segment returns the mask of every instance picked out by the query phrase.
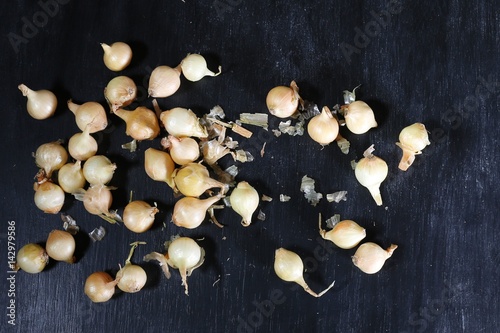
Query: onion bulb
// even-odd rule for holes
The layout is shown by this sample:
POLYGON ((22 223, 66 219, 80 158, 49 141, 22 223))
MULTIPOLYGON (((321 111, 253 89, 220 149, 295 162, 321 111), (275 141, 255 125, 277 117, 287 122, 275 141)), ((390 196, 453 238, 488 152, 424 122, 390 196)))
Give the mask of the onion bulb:
POLYGON ((203 264, 205 255, 204 249, 199 246, 194 240, 188 237, 180 237, 171 242, 167 250, 167 256, 168 254, 167 263, 173 268, 179 270, 183 284, 185 288, 185 294, 188 295, 188 289, 187 276, 191 275, 193 270, 199 267, 203 264))
POLYGON ((139 107, 132 111, 127 111, 120 108, 115 110, 114 113, 123 120, 125 121, 126 125, 126 134, 130 136, 134 139, 139 141, 146 140, 151 140, 158 136, 160 129, 158 119, 155 113, 151 110, 145 107, 139 107))
POLYGON ((121 268, 117 274, 117 278, 119 281, 117 285, 119 289, 125 292, 130 293, 134 293, 139 291, 143 288, 147 281, 147 274, 141 266, 137 265, 131 263, 131 258, 133 254, 136 247, 141 244, 145 244, 145 242, 135 242, 131 244, 131 249, 125 263, 124 267, 121 268))
POLYGON ((112 163, 106 156, 102 155, 96 155, 89 158, 85 163, 83 167, 83 174, 85 178, 91 185, 96 184, 101 184, 105 185, 111 180, 116 169, 116 164, 112 163))
POLYGON ((74 163, 67 163, 59 170, 58 175, 58 181, 59 185, 65 192, 70 194, 74 193, 78 190, 84 188, 86 181, 82 169, 81 165, 81 161, 77 161, 74 163))
POLYGON ((208 169, 203 165, 196 163, 188 163, 177 170, 174 176, 174 180, 177 190, 186 196, 194 197, 198 197, 208 189, 217 187, 220 188, 222 193, 224 193, 226 185, 214 179, 210 178, 208 169))
POLYGON ((119 76, 110 80, 108 84, 104 90, 104 94, 107 101, 110 106, 112 114, 114 112, 119 108, 130 105, 135 98, 137 92, 137 88, 133 80, 128 77, 124 76, 119 76))
POLYGON ((181 61, 180 65, 183 74, 186 79, 193 82, 201 80, 204 76, 213 76, 211 77, 218 76, 221 72, 221 66, 218 67, 218 72, 214 73, 207 68, 207 64, 205 58, 199 54, 189 54, 181 61))
POLYGON ((352 259, 355 266, 365 273, 369 274, 373 274, 378 272, 383 266, 386 260, 391 257, 394 251, 399 246, 395 245, 391 245, 387 250, 382 249, 379 245, 371 242, 368 242, 361 245, 357 250, 352 259))
POLYGON ((321 216, 320 214, 319 223, 319 228, 321 237, 326 240, 329 240, 339 247, 343 249, 351 249, 358 245, 360 241, 366 237, 366 230, 358 225, 357 223, 351 220, 345 220, 341 221, 334 225, 333 229, 329 231, 322 229, 321 224, 321 216))
POLYGON ((372 154, 374 149, 372 144, 364 153, 364 157, 356 164, 355 173, 356 178, 360 184, 367 188, 378 206, 382 206, 382 198, 380 192, 380 185, 386 178, 388 174, 388 167, 386 162, 380 158, 372 154))
POLYGON ((98 185, 92 185, 86 190, 79 191, 73 194, 77 200, 82 201, 84 205, 84 207, 90 214, 99 216, 108 222, 113 224, 122 219, 114 212, 109 211, 113 200, 110 188, 104 185, 100 184, 98 185))
POLYGON ((113 71, 120 71, 126 68, 130 63, 132 59, 132 51, 129 45, 125 43, 121 42, 116 42, 110 45, 103 43, 100 44, 104 52, 103 59, 104 63, 107 68, 113 71))
POLYGON ((162 151, 152 148, 148 148, 145 152, 144 164, 145 170, 148 176, 152 179, 156 181, 166 182, 173 189, 175 186, 173 179, 173 174, 175 167, 175 165, 170 155, 166 152, 162 151))
POLYGON ((229 199, 231 204, 232 209, 242 217, 241 224, 246 227, 250 225, 253 213, 254 213, 258 206, 260 198, 258 193, 247 181, 243 181, 238 183, 236 187, 232 192, 229 199))
POLYGON ((420 123, 416 123, 404 128, 400 133, 399 138, 399 142, 395 144, 400 147, 403 151, 403 155, 399 164, 399 169, 405 171, 411 166, 414 161, 416 155, 421 154, 423 149, 428 145, 430 145, 428 134, 424 124, 420 123))
POLYGON ((175 163, 179 165, 183 165, 194 162, 199 158, 200 154, 200 150, 198 142, 192 138, 186 137, 178 138, 170 135, 166 138, 162 139, 162 146, 169 149, 170 155, 172 159, 175 163))
POLYGON ((294 282, 300 285, 306 292, 315 297, 320 297, 333 287, 335 280, 333 283, 320 293, 318 294, 311 290, 305 281, 303 276, 304 266, 302 261, 300 257, 295 253, 291 251, 287 250, 283 248, 278 248, 275 252, 274 270, 278 277, 283 280, 289 282, 294 282))
POLYGON ((193 229, 199 226, 203 221, 205 219, 206 213, 209 208, 223 197, 220 193, 218 195, 204 199, 200 199, 192 197, 186 197, 182 198, 175 203, 173 211, 172 220, 175 225, 189 229, 193 229))
POLYGON ((28 273, 35 274, 41 272, 46 266, 49 260, 49 256, 43 247, 37 244, 30 243, 23 246, 18 252, 16 258, 16 269, 21 269, 28 273))
POLYGON ((35 189, 34 201, 36 206, 45 213, 56 214, 60 211, 63 205, 65 200, 65 196, 64 192, 61 187, 55 184, 50 181, 45 181, 41 183, 34 183, 34 191, 35 189))
POLYGON ((109 274, 105 272, 99 271, 100 272, 95 272, 88 276, 85 282, 84 289, 84 293, 90 298, 92 302, 97 303, 105 302, 112 298, 115 292, 115 287, 119 281, 118 279, 113 279, 109 274))
POLYGON ((168 97, 174 94, 179 88, 181 83, 180 78, 181 73, 179 68, 172 68, 168 66, 157 66, 152 72, 150 77, 149 82, 148 92, 149 96, 156 98, 161 98, 168 97))
POLYGON ((338 121, 333 115, 327 106, 324 106, 321 113, 317 115, 310 119, 309 123, 307 128, 309 136, 315 141, 323 145, 327 145, 334 141, 337 137, 339 132, 339 126, 338 121))
POLYGON ((204 126, 200 124, 199 118, 195 115, 192 110, 183 108, 177 107, 170 110, 165 111, 160 114, 160 118, 167 132, 172 135, 176 137, 191 137, 206 138, 208 135, 207 130, 204 126))
POLYGON ((97 142, 90 134, 88 128, 82 132, 74 134, 68 142, 68 152, 75 160, 84 161, 93 156, 97 153, 98 146, 97 142))
POLYGON ((268 94, 266 98, 266 104, 268 109, 271 114, 279 118, 286 118, 291 116, 295 114, 297 110, 300 99, 298 92, 298 87, 295 81, 291 81, 290 87, 282 86, 278 86, 271 89, 268 94))
POLYGON ((76 245, 74 237, 70 233, 66 231, 60 230, 54 230, 50 232, 46 242, 46 251, 49 257, 57 261, 63 261, 69 263, 74 263, 75 259, 74 254, 76 245))
POLYGON ((76 104, 70 99, 67 103, 69 109, 75 116, 75 120, 78 127, 82 132, 88 128, 89 133, 95 133, 99 131, 103 130, 107 127, 108 123, 105 111, 101 104, 94 102, 87 102, 81 105, 76 104))
POLYGON ((61 141, 57 141, 55 142, 47 143, 40 145, 37 149, 35 153, 35 161, 38 167, 43 169, 47 177, 51 177, 53 171, 58 170, 66 163, 68 158, 68 154, 65 148, 61 145, 61 141))
POLYGON ((18 88, 27 99, 27 110, 30 116, 36 119, 41 120, 46 119, 50 117, 55 113, 57 106, 57 99, 55 95, 51 91, 47 90, 42 90, 34 91, 30 89, 24 84, 20 84, 18 88))
POLYGON ((341 112, 343 112, 344 117, 347 128, 354 134, 364 134, 370 129, 378 126, 378 125, 375 119, 373 110, 366 103, 362 101, 355 101, 351 103, 341 107, 341 112))
POLYGON ((153 207, 146 202, 138 200, 136 200, 128 203, 124 210, 123 215, 123 222, 126 227, 130 230, 137 233, 141 233, 146 231, 150 229, 154 222, 155 216, 159 211, 157 207, 153 207))

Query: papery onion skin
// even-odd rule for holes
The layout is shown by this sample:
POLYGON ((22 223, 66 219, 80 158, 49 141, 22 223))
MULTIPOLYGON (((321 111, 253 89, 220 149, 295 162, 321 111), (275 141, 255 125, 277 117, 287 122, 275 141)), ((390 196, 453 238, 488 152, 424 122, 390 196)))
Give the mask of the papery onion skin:
POLYGON ((16 266, 26 272, 31 274, 35 274, 41 272, 46 266, 49 260, 49 256, 43 247, 37 244, 30 243, 23 246, 18 252, 16 258, 16 266))
POLYGON ((22 94, 28 98, 27 105, 27 110, 30 116, 38 120, 42 120, 46 119, 50 117, 55 113, 57 106, 57 99, 55 95, 51 91, 47 90, 42 90, 34 91, 30 89, 24 84, 20 84, 18 87, 22 94))

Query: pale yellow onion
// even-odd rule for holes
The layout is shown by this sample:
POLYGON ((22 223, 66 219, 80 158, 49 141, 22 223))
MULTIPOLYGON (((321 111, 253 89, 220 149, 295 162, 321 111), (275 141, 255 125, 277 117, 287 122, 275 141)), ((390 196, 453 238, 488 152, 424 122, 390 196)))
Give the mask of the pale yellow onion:
POLYGON ((179 88, 181 83, 180 76, 181 73, 179 68, 172 68, 168 66, 157 66, 152 72, 150 77, 149 82, 148 92, 149 96, 156 98, 161 98, 168 97, 174 94, 179 88))
POLYGON ((41 120, 46 119, 50 117, 55 113, 57 106, 57 99, 55 95, 51 91, 47 90, 42 90, 34 91, 29 88, 24 84, 20 84, 18 88, 27 99, 27 110, 30 116, 36 119, 41 120))
POLYGON ((366 103, 362 101, 355 101, 342 107, 346 125, 351 132, 355 134, 364 134, 370 129, 378 126, 378 125, 375 119, 373 110, 366 103))
POLYGON ((57 142, 52 142, 43 144, 38 147, 35 153, 35 161, 37 165, 45 171, 46 176, 50 178, 53 171, 60 169, 66 163, 68 158, 68 154, 65 148, 62 146, 60 141, 55 141, 57 142))
POLYGON ((218 195, 204 199, 200 199, 192 197, 186 197, 182 198, 175 203, 173 211, 172 220, 175 225, 189 229, 193 229, 199 226, 204 220, 208 209, 214 204, 221 199, 222 195, 218 194, 218 195))
POLYGON ((156 181, 166 182, 171 188, 174 188, 173 174, 175 167, 175 165, 170 155, 166 152, 162 151, 152 148, 148 148, 145 152, 144 163, 144 167, 147 174, 150 178, 156 181))
POLYGON ((271 89, 268 93, 266 99, 266 104, 269 111, 273 115, 280 118, 286 118, 294 115, 297 111, 300 99, 298 92, 298 87, 294 81, 292 81, 290 87, 282 86, 278 86, 271 89))
POLYGON ((358 245, 360 241, 366 237, 366 230, 360 226, 355 222, 351 220, 345 220, 341 221, 334 225, 333 229, 327 231, 321 228, 321 218, 320 216, 319 226, 320 232, 321 237, 326 240, 329 240, 339 247, 343 249, 351 249, 358 245))
POLYGON ((416 123, 411 125, 404 128, 400 133, 399 138, 399 142, 395 143, 403 150, 403 155, 399 164, 399 169, 405 171, 411 166, 414 161, 416 155, 421 154, 423 149, 428 145, 430 145, 428 134, 424 124, 420 123, 416 123))
POLYGON ((109 274, 105 272, 99 271, 100 272, 95 272, 88 276, 85 282, 84 289, 84 293, 90 298, 92 302, 97 303, 105 302, 112 298, 115 292, 115 287, 119 280, 112 278, 109 274))
POLYGON ((199 158, 200 154, 200 150, 198 142, 192 138, 186 137, 179 138, 169 135, 167 139, 162 141, 162 145, 168 147, 172 159, 176 164, 180 165, 184 165, 188 163, 195 162, 199 158))
POLYGON ((107 127, 108 123, 106 114, 104 109, 100 103, 94 102, 87 102, 83 104, 79 105, 75 103, 70 99, 67 103, 69 110, 74 114, 76 123, 78 127, 82 132, 86 129, 88 129, 89 133, 95 133, 99 131, 103 130, 107 127))
POLYGON ((293 282, 299 284, 306 292, 315 297, 320 297, 333 287, 335 281, 328 287, 320 293, 318 294, 311 290, 305 281, 303 276, 304 266, 300 256, 293 252, 283 248, 278 248, 275 252, 274 268, 275 272, 279 278, 285 281, 289 282, 293 282))
POLYGON ((128 203, 123 212, 123 222, 126 228, 136 233, 141 233, 146 231, 150 229, 154 222, 155 216, 159 211, 157 207, 153 207, 146 202, 140 200, 136 200, 128 203))
POLYGON ((112 163, 106 156, 102 155, 96 155, 91 157, 84 163, 83 168, 83 174, 86 180, 91 184, 107 184, 112 178, 117 167, 116 164, 112 163))
POLYGON ((226 185, 214 179, 210 178, 208 169, 203 165, 196 163, 189 163, 176 170, 177 171, 174 176, 174 180, 177 190, 186 196, 198 197, 207 190, 216 187, 220 188, 222 192, 224 192, 226 185))
POLYGON ((365 152, 364 157, 356 164, 355 171, 355 176, 359 183, 368 189, 373 198, 378 206, 381 206, 383 203, 380 191, 380 185, 386 178, 388 174, 388 167, 386 162, 380 158, 372 154, 374 149, 372 144, 365 152))
POLYGON ((324 106, 321 113, 317 115, 310 119, 308 125, 307 130, 310 137, 315 141, 323 145, 327 145, 334 141, 337 137, 339 132, 339 126, 338 121, 331 112, 328 107, 324 106))
POLYGON ((71 156, 76 160, 85 161, 96 154, 98 149, 98 145, 96 140, 91 136, 88 129, 87 129, 82 132, 74 134, 68 141, 68 151, 71 156))
POLYGON ((370 274, 374 274, 378 272, 383 266, 386 260, 391 257, 394 251, 398 246, 393 244, 386 250, 382 249, 379 245, 371 242, 363 243, 358 249, 352 258, 353 264, 365 273, 370 274))
POLYGON ((199 118, 196 116, 192 110, 178 107, 165 111, 160 114, 160 119, 168 133, 176 137, 191 137, 206 138, 208 135, 207 130, 204 126, 200 124, 199 118))
POLYGON ((193 270, 199 267, 204 261, 205 252, 194 240, 188 237, 180 237, 171 242, 167 249, 168 255, 167 263, 173 268, 179 270, 182 279, 182 283, 185 287, 185 294, 188 295, 188 289, 187 276, 190 276, 193 270))
POLYGON ((16 269, 21 269, 26 272, 31 274, 35 274, 41 272, 46 266, 49 260, 49 256, 43 247, 37 244, 33 243, 28 243, 21 248, 18 252, 16 256, 16 263, 15 265, 16 269))
POLYGON ((182 72, 186 79, 193 82, 201 80, 204 76, 213 76, 211 77, 218 76, 221 72, 221 66, 218 67, 218 72, 214 73, 207 68, 207 64, 205 58, 199 54, 189 54, 181 61, 180 65, 182 72))
POLYGON ((126 125, 126 134, 130 136, 134 139, 139 141, 146 140, 151 140, 158 136, 160 129, 158 119, 155 113, 151 110, 145 107, 139 107, 132 111, 127 111, 120 108, 115 110, 114 113, 123 120, 125 121, 126 125))
POLYGON ((103 43, 100 44, 104 52, 103 59, 104 63, 107 68, 113 71, 120 71, 126 68, 130 63, 132 59, 132 51, 129 45, 123 42, 116 42, 110 45, 103 43))
POLYGON ((249 183, 245 181, 240 181, 237 185, 233 190, 230 196, 230 201, 232 209, 242 217, 241 224, 246 227, 250 225, 252 221, 252 215, 256 210, 258 206, 260 199, 258 192, 249 183))
POLYGON ((84 188, 86 181, 82 169, 81 165, 81 161, 77 161, 74 163, 68 163, 63 166, 58 172, 58 181, 59 185, 65 192, 70 194, 74 193, 78 190, 84 188))
POLYGON ((130 293, 135 293, 139 291, 143 288, 147 281, 147 274, 141 266, 137 265, 131 263, 131 258, 133 254, 136 247, 140 244, 146 244, 143 242, 135 242, 130 245, 132 246, 128 257, 125 262, 125 266, 121 268, 117 274, 117 278, 119 281, 117 285, 119 289, 125 292, 130 293))
POLYGON ((46 251, 49 257, 57 261, 63 261, 69 263, 74 263, 75 259, 74 255, 76 244, 74 237, 69 232, 62 230, 54 230, 49 233, 46 243, 46 251))
POLYGON ((104 94, 107 101, 111 109, 112 113, 118 109, 118 108, 126 106, 131 104, 134 99, 136 98, 137 88, 133 80, 128 77, 124 76, 119 76, 110 80, 108 84, 104 90, 104 94))
POLYGON ((73 194, 77 200, 82 201, 85 209, 92 215, 96 215, 102 218, 108 222, 113 224, 121 220, 119 216, 116 213, 109 210, 112 204, 113 199, 112 194, 109 187, 101 184, 96 185, 91 185, 86 191, 82 191, 78 193, 73 194))
POLYGON ((34 191, 35 189, 34 201, 36 206, 45 213, 56 214, 60 211, 64 203, 65 199, 65 194, 61 187, 49 181, 46 181, 40 184, 38 183, 34 183, 34 191))

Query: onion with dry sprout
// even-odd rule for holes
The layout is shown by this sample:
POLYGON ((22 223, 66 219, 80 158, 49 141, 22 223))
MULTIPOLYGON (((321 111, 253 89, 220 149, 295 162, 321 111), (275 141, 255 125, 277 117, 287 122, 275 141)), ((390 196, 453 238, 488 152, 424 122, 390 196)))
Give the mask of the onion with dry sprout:
POLYGON ((41 120, 46 119, 50 117, 55 113, 57 106, 57 99, 55 95, 51 91, 47 90, 42 90, 34 91, 29 88, 24 84, 20 84, 18 88, 27 99, 27 110, 30 116, 36 119, 41 120))
POLYGON ((99 271, 93 273, 87 277, 84 287, 84 293, 90 298, 92 302, 97 303, 105 302, 111 299, 115 292, 115 287, 118 283, 120 279, 114 279, 106 272, 99 271))
POLYGON ((311 290, 305 281, 303 276, 304 266, 302 261, 300 257, 295 253, 291 251, 287 250, 283 248, 278 248, 275 253, 274 270, 278 277, 283 280, 289 282, 294 282, 300 285, 306 292, 315 297, 320 297, 333 287, 335 280, 324 290, 318 294, 311 290))
POLYGON ((375 119, 373 110, 366 103, 362 101, 355 101, 351 103, 342 106, 340 110, 344 117, 347 128, 354 134, 362 134, 367 133, 369 129, 377 127, 378 125, 375 119))
POLYGON ((301 99, 298 93, 298 87, 295 81, 291 81, 290 87, 282 86, 278 86, 271 89, 267 95, 266 100, 266 104, 268 109, 271 114, 279 118, 286 118, 294 115, 297 111, 299 103, 301 99))
POLYGON ((73 236, 69 232, 61 230, 54 230, 49 233, 46 243, 46 251, 49 257, 57 261, 63 261, 69 263, 75 263, 75 258, 74 254, 76 246, 75 240, 73 236))
POLYGON ((148 148, 145 152, 144 163, 145 170, 148 176, 152 179, 156 181, 165 182, 172 188, 176 187, 175 186, 173 178, 173 173, 175 169, 175 165, 170 155, 166 152, 162 151, 152 148, 148 148))
POLYGON ((399 169, 406 171, 412 164, 414 162, 415 156, 421 154, 423 149, 428 145, 430 145, 428 134, 424 124, 420 123, 416 123, 404 128, 400 133, 399 137, 399 141, 395 144, 402 149, 403 155, 399 164, 399 169))
POLYGON ((147 202, 139 200, 135 200, 128 203, 124 209, 123 216, 123 222, 126 228, 136 233, 141 233, 146 231, 150 229, 154 223, 155 215, 159 212, 158 208, 150 205, 147 202))
POLYGON ((222 198, 225 196, 218 194, 216 195, 205 199, 201 199, 193 197, 186 197, 182 198, 175 203, 173 211, 172 220, 175 225, 189 229, 193 229, 198 227, 204 221, 207 211, 213 205, 222 198))
POLYGON ((35 153, 35 161, 38 167, 42 168, 44 171, 46 176, 49 178, 51 177, 53 171, 59 170, 66 163, 68 158, 68 154, 65 148, 61 144, 61 140, 53 142, 43 144, 38 147, 35 153))
POLYGON ((129 45, 123 42, 116 42, 110 45, 103 43, 100 44, 104 52, 103 59, 104 63, 107 68, 113 71, 120 71, 126 68, 130 63, 132 59, 132 51, 129 45))
POLYGON ((178 107, 165 111, 160 114, 160 119, 168 133, 176 137, 192 137, 205 138, 208 136, 207 129, 201 124, 199 119, 192 110, 179 107, 178 107))
POLYGON ((199 54, 188 54, 181 62, 179 66, 181 67, 184 77, 188 80, 194 82, 201 80, 204 76, 210 76, 214 77, 219 75, 221 72, 221 66, 218 67, 218 71, 219 72, 215 73, 208 69, 206 61, 204 57, 199 54))
POLYGON ((184 137, 178 138, 170 135, 166 138, 163 138, 161 142, 163 147, 169 150, 170 155, 174 162, 179 165, 183 165, 194 162, 200 157, 200 148, 198 142, 192 138, 188 137, 184 137))
POLYGON ((258 192, 249 183, 245 181, 240 181, 237 185, 233 190, 229 198, 231 205, 232 209, 242 217, 241 224, 246 227, 250 225, 252 221, 252 215, 256 210, 258 206, 260 199, 258 192))
POLYGON ((63 190, 59 185, 55 184, 48 180, 47 180, 40 183, 36 182, 34 184, 35 195, 34 196, 34 201, 36 206, 45 213, 56 214, 61 210, 65 200, 65 194, 63 190))
POLYGON ((308 125, 307 130, 310 137, 315 141, 322 145, 327 145, 336 140, 338 136, 339 130, 339 125, 338 121, 327 106, 324 106, 321 113, 317 115, 310 119, 308 125))
POLYGON ((131 243, 131 249, 128 257, 125 262, 125 265, 119 271, 116 276, 119 281, 117 285, 119 289, 125 292, 130 293, 135 293, 139 291, 143 288, 147 281, 147 274, 141 266, 137 265, 131 263, 131 258, 137 246, 143 244, 147 244, 144 242, 138 242, 131 243))
POLYGON ((388 174, 388 167, 386 162, 380 158, 371 153, 375 150, 373 144, 363 153, 364 157, 356 164, 355 173, 356 178, 360 184, 367 188, 378 206, 382 206, 382 198, 380 192, 380 185, 386 178, 388 174))
POLYGON ((324 230, 321 225, 321 213, 319 216, 319 230, 320 234, 323 239, 328 240, 332 242, 339 247, 343 249, 351 249, 358 245, 360 241, 366 237, 366 230, 358 225, 357 223, 351 220, 344 220, 339 222, 335 224, 333 228, 329 231, 324 230))
POLYGON ((41 272, 46 266, 49 260, 49 256, 43 247, 37 244, 33 243, 28 243, 21 248, 18 252, 16 258, 15 271, 21 269, 26 272, 31 274, 35 274, 41 272))
POLYGON ((158 119, 155 113, 151 110, 145 107, 141 106, 132 111, 127 111, 123 109, 119 108, 114 111, 115 114, 126 122, 126 134, 136 140, 140 141, 147 140, 151 140, 157 137, 160 131, 158 119))
POLYGON ((113 224, 117 222, 121 221, 121 217, 114 211, 109 210, 111 206, 113 199, 110 188, 106 186, 101 184, 91 185, 87 190, 83 190, 73 193, 76 199, 83 202, 85 208, 90 214, 99 216, 108 222, 113 224))
POLYGON ((57 177, 58 175, 58 183, 61 188, 67 193, 71 194, 79 190, 84 188, 86 181, 82 169, 81 165, 81 161, 77 161, 74 163, 68 163, 63 166, 58 172, 57 177))
POLYGON ((208 169, 204 166, 198 163, 188 163, 175 171, 173 175, 174 182, 177 190, 185 196, 198 197, 210 188, 220 188, 222 194, 224 194, 226 190, 226 184, 220 182, 212 178, 210 178, 208 169))
POLYGON ((74 134, 68 141, 68 152, 75 160, 84 161, 93 156, 97 153, 98 147, 97 141, 91 136, 88 129, 85 129, 83 132, 74 134))
POLYGON ((110 107, 112 113, 118 109, 118 108, 123 107, 130 105, 135 98, 136 98, 137 88, 133 80, 128 77, 124 76, 119 76, 110 80, 108 84, 104 90, 104 94, 107 101, 110 107))
POLYGON ((353 264, 365 273, 370 274, 374 274, 381 270, 386 260, 391 257, 394 251, 398 246, 393 244, 386 250, 382 249, 379 245, 371 242, 363 243, 358 249, 352 258, 353 264))
POLYGON ((83 104, 79 105, 75 103, 70 99, 67 103, 69 110, 74 114, 76 123, 78 127, 82 132, 87 129, 91 133, 95 133, 105 129, 108 124, 107 117, 105 111, 102 105, 96 102, 87 102, 83 104))
POLYGON ((102 155, 96 155, 91 157, 84 163, 83 170, 83 174, 86 180, 92 185, 97 185, 101 184, 104 185, 108 183, 112 178, 116 169, 116 164, 112 163, 106 156, 102 155))
POLYGON ((152 72, 149 81, 148 91, 148 95, 154 98, 163 98, 168 97, 172 95, 179 89, 181 82, 180 78, 181 70, 180 66, 176 68, 172 68, 168 66, 157 66, 152 72))
POLYGON ((167 243, 167 253, 164 255, 157 252, 153 252, 145 256, 144 261, 157 260, 165 275, 169 280, 170 274, 168 266, 179 270, 182 280, 182 284, 185 288, 185 294, 188 295, 188 288, 187 277, 191 275, 194 270, 202 265, 204 261, 205 255, 204 249, 197 244, 194 240, 188 237, 178 237, 170 243, 167 243))

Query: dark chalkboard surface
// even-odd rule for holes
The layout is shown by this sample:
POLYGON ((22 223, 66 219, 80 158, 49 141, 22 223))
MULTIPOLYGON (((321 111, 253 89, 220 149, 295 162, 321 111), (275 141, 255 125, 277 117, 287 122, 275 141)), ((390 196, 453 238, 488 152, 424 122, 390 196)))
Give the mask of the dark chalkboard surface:
MULTIPOLYGON (((498 332, 500 313, 497 291, 500 259, 498 212, 499 143, 498 136, 500 78, 498 65, 500 12, 494 1, 337 1, 333 2, 220 0, 211 1, 181 0, 137 2, 56 0, 16 1, 2 7, 0 67, 2 75, 0 94, 3 98, 1 142, 1 283, 2 332, 305 332, 498 332), (152 99, 145 96, 150 71, 158 65, 176 66, 187 53, 202 53, 213 70, 222 65, 222 75, 192 83, 183 78, 180 90, 169 98, 159 99, 160 108, 187 107, 202 115, 218 104, 225 110, 228 120, 237 120, 242 112, 266 112, 265 96, 272 87, 296 80, 302 97, 321 106, 343 103, 342 91, 361 85, 356 96, 373 107, 379 126, 360 136, 341 128, 341 133, 352 143, 349 155, 343 155, 335 144, 323 147, 305 136, 272 135, 280 122, 271 116, 268 131, 250 125, 251 140, 232 135, 256 160, 239 164, 238 181, 245 180, 274 201, 259 204, 267 219, 243 228, 238 215, 228 208, 215 213, 226 228, 220 229, 208 222, 193 230, 179 228, 169 222, 175 200, 171 189, 148 178, 143 168, 144 150, 160 146, 159 139, 140 143, 134 154, 120 148, 128 140, 122 119, 110 114, 108 129, 96 135, 100 151, 119 166, 110 185, 115 186, 113 207, 121 213, 132 190, 135 198, 157 203, 160 210, 153 229, 140 235, 86 213, 81 203, 68 196, 63 211, 75 218, 83 231, 77 239, 77 264, 53 262, 41 274, 9 273, 8 252, 30 242, 44 243, 50 230, 63 228, 59 215, 44 214, 34 206, 32 184, 37 170, 32 154, 40 144, 59 139, 68 140, 78 129, 65 103, 70 97, 76 102, 97 101, 106 106, 102 90, 115 75, 129 75, 138 85, 139 95, 135 104, 152 108, 152 99), (319 238, 317 219, 319 212, 326 218, 339 213, 343 219, 353 219, 367 229, 367 239, 386 247, 393 243, 400 246, 377 275, 366 275, 352 265, 351 258, 355 250, 342 250, 319 238), (105 270, 114 275, 127 256, 130 243, 138 240, 148 242, 138 247, 132 261, 143 266, 149 277, 145 288, 137 294, 118 293, 108 303, 94 304, 83 294, 84 279, 94 271, 105 270), (141 261, 146 253, 163 250, 163 242, 178 234, 198 239, 207 254, 205 263, 189 277, 190 296, 185 296, 177 270, 168 281, 156 264, 141 261), (372 144, 389 166, 389 175, 381 188, 384 205, 377 207, 366 189, 358 184, 350 165, 372 144), (317 292, 335 280, 334 288, 317 300, 299 288, 278 278, 273 270, 274 251, 281 246, 300 254, 306 264, 306 281, 317 292), (406 173, 397 169, 402 151, 395 145, 402 128, 418 121, 429 129, 431 144, 406 173), (26 100, 16 88, 21 82, 35 89, 50 89, 58 96, 59 106, 54 117, 43 121, 34 120, 26 113, 26 100), (132 64, 117 74, 104 67, 100 42, 126 41, 134 51, 132 64), (347 200, 331 204, 324 199, 314 208, 299 190, 304 174, 316 180, 316 190, 324 194, 342 190, 348 191, 347 200), (86 233, 102 225, 108 233, 101 242, 92 243, 86 233), (291 197, 290 202, 279 202, 280 193, 291 197), (259 153, 266 142, 264 157, 259 153)), ((220 161, 223 168, 235 164, 229 157, 220 161)))

